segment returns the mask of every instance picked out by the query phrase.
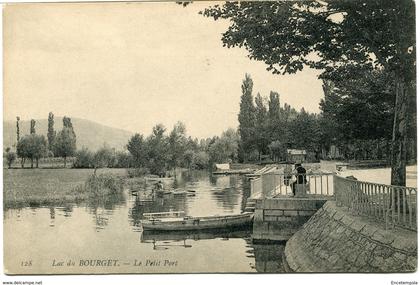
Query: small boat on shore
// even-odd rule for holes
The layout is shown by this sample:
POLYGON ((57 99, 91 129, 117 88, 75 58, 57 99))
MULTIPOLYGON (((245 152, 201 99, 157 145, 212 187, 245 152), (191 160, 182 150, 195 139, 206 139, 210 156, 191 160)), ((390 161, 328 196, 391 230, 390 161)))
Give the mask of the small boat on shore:
POLYGON ((250 174, 254 172, 254 170, 248 169, 230 169, 226 170, 217 170, 211 173, 214 175, 241 175, 250 174))
POLYGON ((147 181, 156 181, 156 182, 160 181, 164 183, 166 182, 167 183, 173 182, 176 179, 173 177, 166 177, 150 176, 146 176, 145 179, 147 181))
POLYGON ((142 226, 144 231, 181 231, 202 230, 213 229, 232 228, 243 227, 251 224, 253 217, 253 213, 249 212, 233 215, 220 215, 200 217, 185 216, 185 213, 181 212, 164 212, 160 213, 150 213, 142 215, 147 219, 142 220, 142 226))

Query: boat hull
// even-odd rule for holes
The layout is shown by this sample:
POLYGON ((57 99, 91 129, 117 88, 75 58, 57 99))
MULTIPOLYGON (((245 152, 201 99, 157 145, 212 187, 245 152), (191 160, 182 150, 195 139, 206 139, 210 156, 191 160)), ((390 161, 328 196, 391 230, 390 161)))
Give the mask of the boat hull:
POLYGON ((160 220, 152 221, 142 221, 143 231, 184 231, 205 230, 212 229, 235 228, 249 226, 252 222, 253 217, 253 213, 242 213, 244 214, 225 216, 203 217, 193 217, 186 219, 182 220, 168 221, 158 221, 160 220))

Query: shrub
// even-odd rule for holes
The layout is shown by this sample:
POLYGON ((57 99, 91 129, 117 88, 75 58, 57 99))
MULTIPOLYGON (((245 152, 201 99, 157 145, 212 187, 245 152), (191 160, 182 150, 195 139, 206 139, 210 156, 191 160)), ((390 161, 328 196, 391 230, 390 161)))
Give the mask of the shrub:
POLYGON ((90 168, 92 167, 93 153, 86 148, 84 146, 82 149, 76 152, 75 159, 73 163, 73 167, 76 168, 90 168))
POLYGON ((112 167, 123 168, 128 168, 135 163, 133 163, 133 158, 130 153, 121 152, 121 151, 116 153, 116 164, 112 167))
POLYGON ((141 177, 147 174, 148 174, 148 170, 145 168, 130 168, 126 170, 129 178, 141 177))
POLYGON ((193 168, 196 169, 203 169, 208 168, 209 162, 209 156, 206 152, 202 151, 198 151, 200 152, 194 153, 193 160, 193 168))
POLYGON ((12 168, 11 167, 13 163, 16 159, 16 153, 13 152, 9 149, 6 153, 5 155, 6 157, 8 168, 12 168))
POLYGON ((120 194, 123 190, 123 180, 120 178, 113 175, 107 174, 101 174, 99 175, 91 175, 87 180, 85 184, 85 191, 89 192, 90 196, 96 196, 112 194, 120 194))

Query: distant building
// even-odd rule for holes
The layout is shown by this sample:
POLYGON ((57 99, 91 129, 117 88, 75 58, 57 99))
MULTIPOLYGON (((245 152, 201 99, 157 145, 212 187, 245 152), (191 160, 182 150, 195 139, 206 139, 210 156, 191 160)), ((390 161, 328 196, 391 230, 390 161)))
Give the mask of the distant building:
POLYGON ((339 159, 343 158, 342 153, 341 155, 340 149, 336 146, 335 145, 331 145, 330 148, 328 155, 328 158, 331 159, 339 159))
POLYGON ((215 164, 217 170, 229 170, 230 168, 230 164, 228 163, 224 163, 226 164, 215 164))
POLYGON ((287 161, 295 163, 301 163, 306 161, 307 154, 306 150, 292 149, 287 149, 287 161))

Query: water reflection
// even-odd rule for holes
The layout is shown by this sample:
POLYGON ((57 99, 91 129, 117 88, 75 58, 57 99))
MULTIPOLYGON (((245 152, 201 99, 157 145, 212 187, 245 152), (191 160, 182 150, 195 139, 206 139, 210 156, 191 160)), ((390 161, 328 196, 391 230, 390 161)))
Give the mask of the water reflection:
POLYGON ((217 239, 227 241, 230 239, 236 239, 240 238, 245 239, 249 239, 251 234, 251 229, 249 228, 247 229, 236 230, 200 231, 201 232, 193 231, 182 231, 160 232, 152 232, 148 231, 142 232, 140 241, 143 243, 148 243, 152 244, 154 250, 167 250, 173 247, 181 247, 190 248, 194 246, 189 242, 193 241, 217 239))
POLYGON ((287 272, 287 265, 285 259, 284 253, 285 243, 279 244, 253 244, 252 247, 253 251, 252 252, 255 258, 255 268, 257 272, 264 273, 278 273, 287 272))
POLYGON ((165 250, 169 250, 181 247, 186 248, 192 248, 196 245, 195 241, 202 241, 213 240, 226 241, 238 239, 241 239, 245 241, 245 252, 246 256, 250 261, 249 268, 261 273, 280 273, 289 272, 285 259, 284 253, 285 243, 265 244, 252 244, 251 237, 252 228, 247 229, 233 230, 227 230, 191 232, 184 231, 160 232, 152 232, 146 231, 141 233, 140 242, 143 243, 150 244, 153 250, 160 251, 165 250))
POLYGON ((101 196, 89 197, 89 198, 86 204, 86 207, 91 215, 97 232, 103 230, 108 224, 110 218, 113 214, 115 209, 118 207, 122 207, 126 205, 126 194, 122 193, 116 193, 114 194, 101 196))
POLYGON ((55 225, 55 209, 54 207, 50 207, 49 209, 50 213, 50 227, 54 227, 55 225))
POLYGON ((163 212, 176 211, 185 211, 187 207, 186 206, 186 201, 187 197, 180 195, 165 195, 161 197, 156 196, 153 201, 142 201, 139 197, 135 197, 133 204, 129 212, 129 218, 133 226, 138 227, 140 226, 140 222, 143 217, 143 213, 163 212))
POLYGON ((206 240, 220 238, 226 240, 230 238, 246 238, 250 237, 251 233, 251 228, 246 228, 244 229, 228 230, 224 230, 192 231, 179 231, 163 232, 145 231, 141 233, 141 242, 156 241, 171 241, 194 240, 206 240))

